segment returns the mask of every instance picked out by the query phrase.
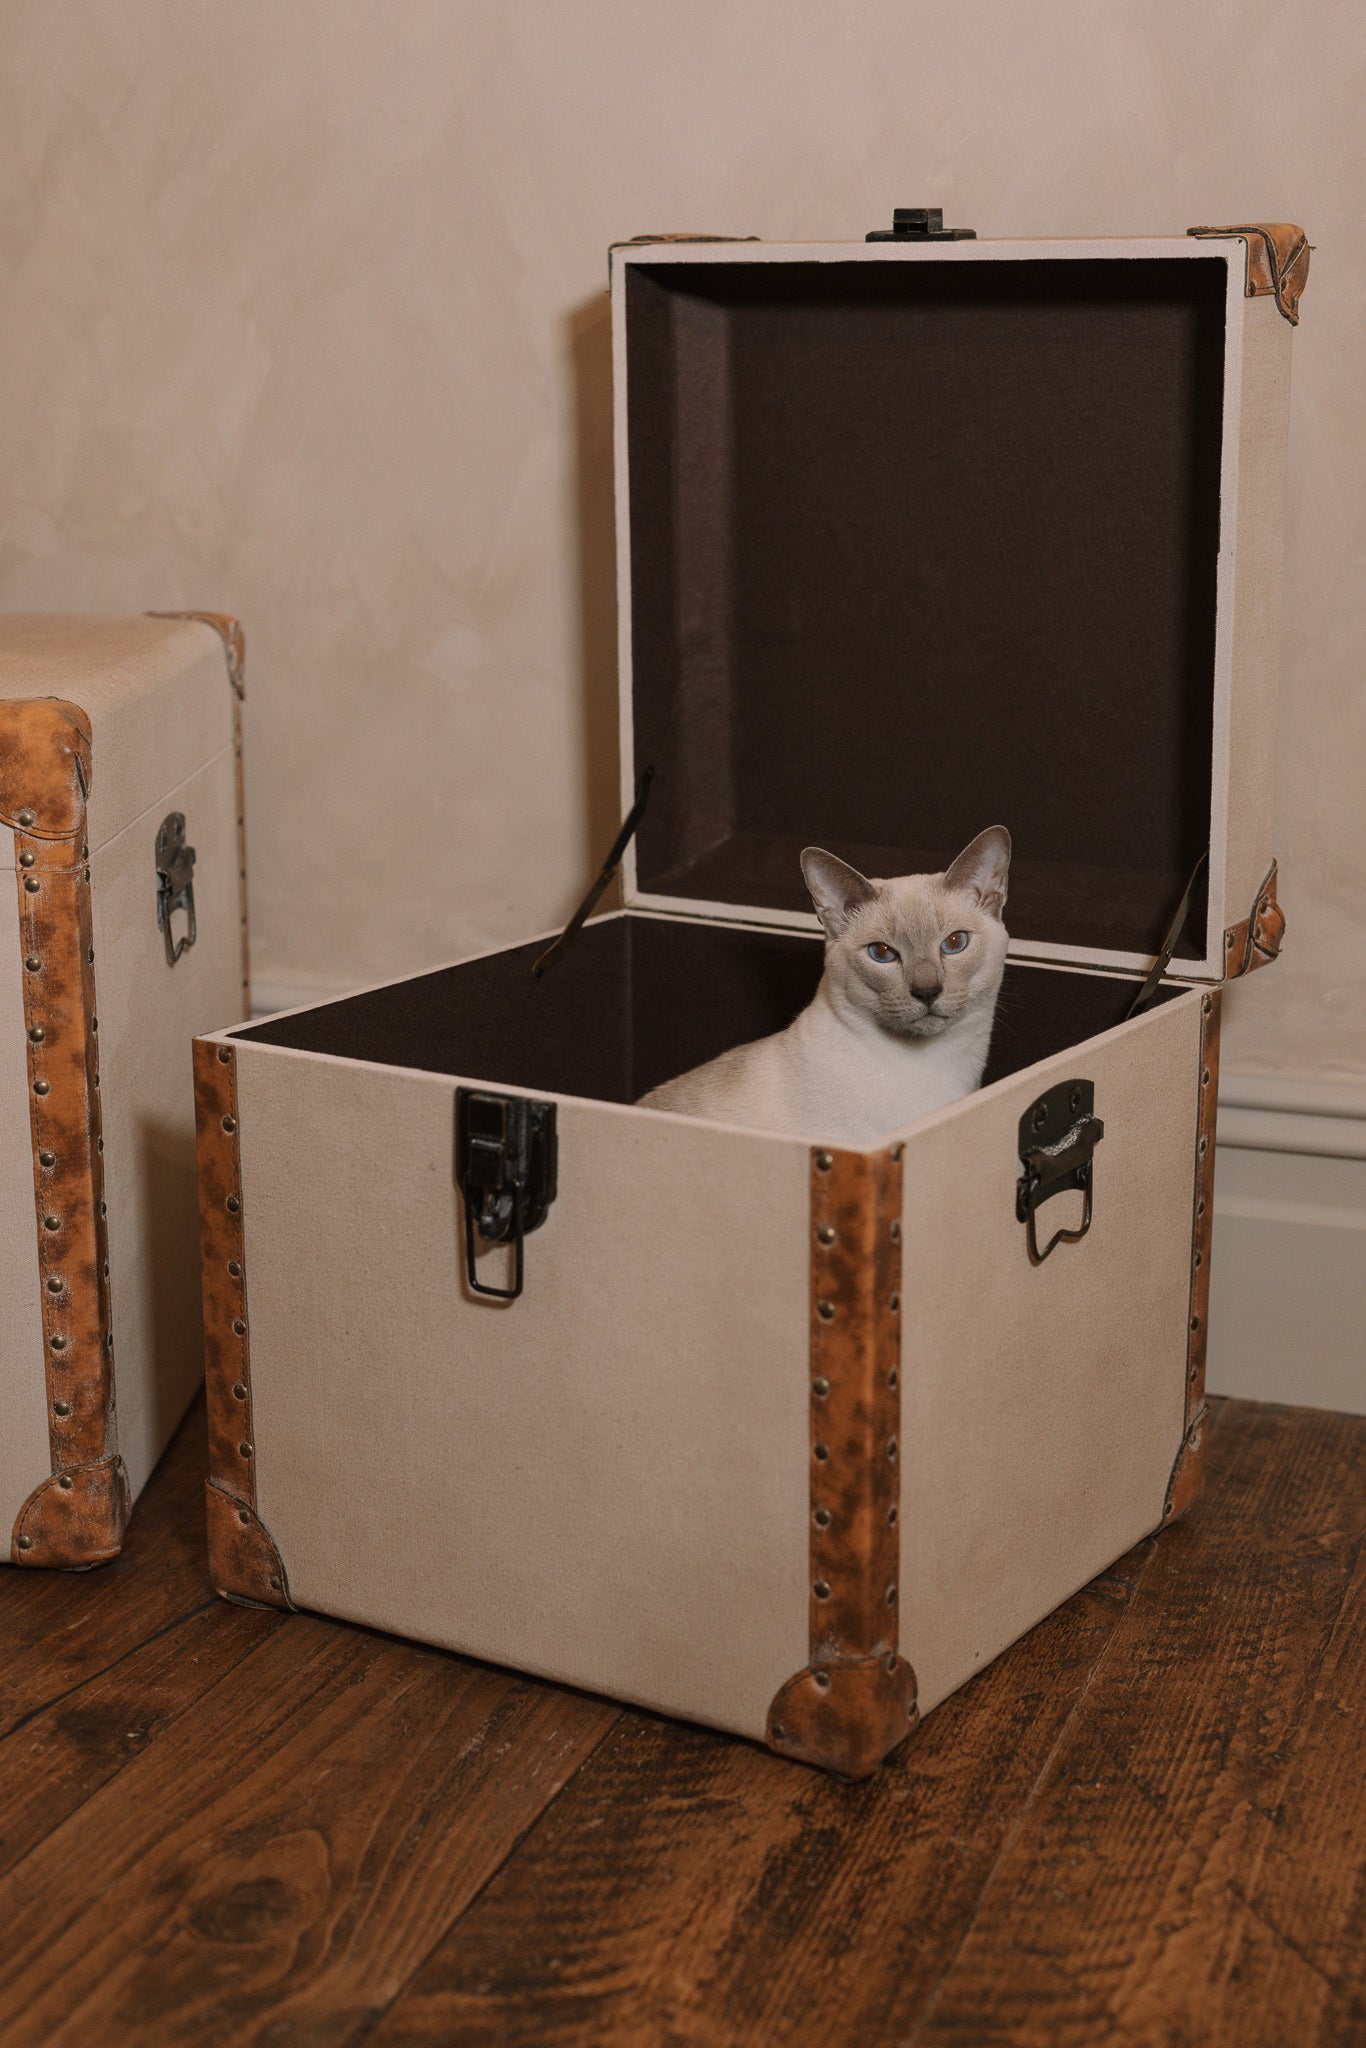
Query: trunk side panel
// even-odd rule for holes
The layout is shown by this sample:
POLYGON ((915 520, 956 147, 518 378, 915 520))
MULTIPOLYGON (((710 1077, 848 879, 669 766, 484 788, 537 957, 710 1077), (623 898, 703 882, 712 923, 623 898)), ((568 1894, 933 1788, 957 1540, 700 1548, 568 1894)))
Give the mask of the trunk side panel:
POLYGON ((10 1532, 27 1497, 51 1472, 34 1178, 23 999, 23 953, 19 920, 13 831, 0 826, 0 1556, 9 1556, 10 1532))
MULTIPOLYGON (((134 1499, 202 1379, 191 1037, 238 1020, 242 1001, 234 757, 229 747, 177 788, 168 791, 91 859, 118 1435, 134 1499), (195 847, 196 942, 171 968, 157 920, 154 844, 161 819, 175 809, 185 813, 187 841, 195 847)), ((231 724, 220 642, 216 686, 231 724)))
MULTIPOLYGON (((1161 1522, 1167 1483, 1183 1435, 1201 1010, 1201 994, 1193 992, 1102 1038, 1091 1041, 944 1114, 906 1139, 903 1282, 902 1652, 916 1669, 923 1713, 1161 1522), (1048 1086, 1073 1076, 1092 1080, 1105 1133, 1095 1153, 1095 1210, 1089 1234, 1032 1267, 1015 1209, 1019 1117, 1048 1086)), ((1039 1214, 1040 1243, 1079 1220, 1082 1197, 1073 1191, 1054 1197, 1039 1214)))
MULTIPOLYGON (((559 1104, 559 1195, 545 1226, 527 1239, 525 1297, 510 1307, 469 1297, 462 1282, 462 1211, 453 1182, 455 1083, 442 1077, 300 1055, 245 1041, 236 1047, 258 1512, 281 1551, 295 1602, 762 1739, 773 1694, 808 1658, 808 1147, 572 1100, 559 1104)), ((486 1256, 499 1285, 507 1259, 500 1247, 486 1256)))

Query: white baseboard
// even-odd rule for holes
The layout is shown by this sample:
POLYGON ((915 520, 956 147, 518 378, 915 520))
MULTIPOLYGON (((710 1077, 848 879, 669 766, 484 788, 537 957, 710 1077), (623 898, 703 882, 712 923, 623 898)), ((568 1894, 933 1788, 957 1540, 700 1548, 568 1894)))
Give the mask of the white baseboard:
POLYGON ((1209 1326, 1208 1384, 1211 1392, 1366 1414, 1366 1080, 1233 1075, 1221 1077, 1209 1326))
MULTIPOLYGON (((1207 1380, 1210 1392, 1366 1414, 1366 1079, 1228 1075, 1221 1076, 1207 1380)), ((274 977, 254 984, 254 1015, 338 999, 348 988, 274 977)))

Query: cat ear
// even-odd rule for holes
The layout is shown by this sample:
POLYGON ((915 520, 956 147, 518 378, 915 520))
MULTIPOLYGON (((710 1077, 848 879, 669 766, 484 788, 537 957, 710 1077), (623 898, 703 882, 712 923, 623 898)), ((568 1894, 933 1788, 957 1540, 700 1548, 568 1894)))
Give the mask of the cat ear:
POLYGON ((837 936, 844 928, 853 912, 876 895, 873 885, 854 868, 822 849, 809 847, 800 854, 802 871, 820 921, 830 936, 837 936))
POLYGON ((946 872, 944 886, 974 894, 983 909, 999 919, 1006 903, 1012 838, 1006 828, 998 825, 984 830, 959 854, 946 872))

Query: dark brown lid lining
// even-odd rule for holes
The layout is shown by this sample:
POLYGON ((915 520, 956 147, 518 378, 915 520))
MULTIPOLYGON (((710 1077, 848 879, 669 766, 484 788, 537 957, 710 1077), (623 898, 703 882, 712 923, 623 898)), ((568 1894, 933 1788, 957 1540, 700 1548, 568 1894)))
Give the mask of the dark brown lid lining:
MULTIPOLYGON (((794 854, 813 840, 876 873, 939 869, 986 823, 1008 824, 1017 849, 1008 922, 1017 938, 1090 948, 1153 952, 1209 835, 1226 271, 1224 258, 628 265, 626 280, 634 756, 658 775, 637 848, 641 892, 788 910, 809 909, 794 854)), ((1204 897, 1194 905, 1183 957, 1206 952, 1204 897)))

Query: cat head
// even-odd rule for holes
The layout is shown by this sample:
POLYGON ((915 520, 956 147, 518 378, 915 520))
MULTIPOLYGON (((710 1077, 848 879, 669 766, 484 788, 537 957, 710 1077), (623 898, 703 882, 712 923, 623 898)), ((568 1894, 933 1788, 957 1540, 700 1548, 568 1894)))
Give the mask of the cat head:
POLYGON ((977 836, 944 872, 872 880, 821 848, 807 848, 801 855, 802 871, 826 935, 826 979, 837 1006, 867 1016, 892 1036, 937 1036, 970 1010, 994 1004, 1004 970, 1008 941, 1003 919, 1012 842, 1004 826, 993 826, 977 836))

